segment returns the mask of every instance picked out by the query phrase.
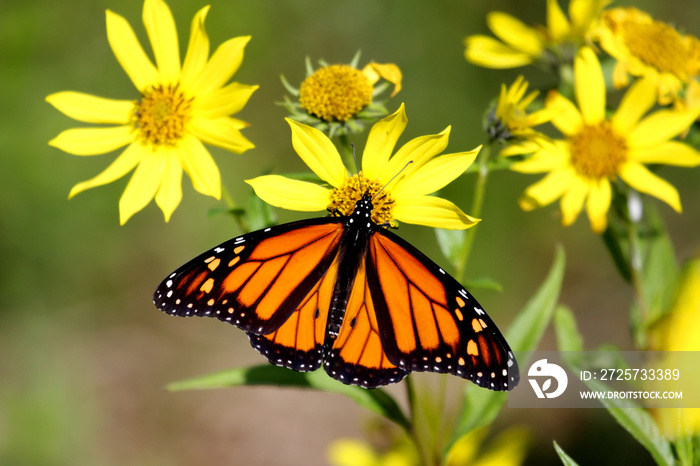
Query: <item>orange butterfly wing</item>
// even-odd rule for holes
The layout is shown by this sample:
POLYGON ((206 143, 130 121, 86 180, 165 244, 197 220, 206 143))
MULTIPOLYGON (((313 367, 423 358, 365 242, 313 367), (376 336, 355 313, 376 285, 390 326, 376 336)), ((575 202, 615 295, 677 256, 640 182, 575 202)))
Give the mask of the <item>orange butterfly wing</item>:
POLYGON ((400 369, 390 361, 384 351, 382 340, 379 334, 379 327, 376 316, 374 304, 367 279, 365 263, 361 263, 356 275, 346 308, 344 318, 337 337, 332 343, 332 347, 325 359, 325 370, 330 376, 347 384, 359 385, 367 388, 371 388, 397 382, 404 378, 409 372, 400 369))
POLYGON ((334 260, 332 264, 300 303, 284 324, 272 333, 262 334, 248 333, 252 346, 267 358, 271 363, 291 369, 304 372, 318 369, 323 361, 323 346, 325 339, 328 314, 333 294, 335 280, 337 275, 338 261, 334 260))
MULTIPOLYGON (((181 267, 162 282, 155 292, 154 303, 158 308, 171 315, 214 317, 256 334, 269 334, 277 330, 299 311, 299 306, 327 275, 328 270, 337 255, 343 231, 342 224, 331 218, 324 218, 292 223, 259 231, 230 240, 204 253, 181 267)), ((308 343, 308 333, 301 336, 308 343)))
MULTIPOLYGON (((351 217, 331 217, 291 223, 251 233, 228 241, 188 262, 164 280, 154 294, 154 304, 170 315, 215 317, 245 330, 253 346, 274 364, 301 371, 313 371, 323 363, 328 374, 344 383, 371 388, 399 381, 414 370, 449 373, 471 380, 481 386, 495 390, 509 390, 516 386, 519 378, 517 363, 504 338, 476 300, 452 277, 411 245, 384 228, 368 223, 360 229, 351 217)), ((368 212, 359 207, 352 217, 367 218, 368 212)))
POLYGON ((519 370, 512 352, 500 332, 478 302, 453 278, 414 247, 389 231, 381 230, 371 236, 367 273, 367 281, 376 315, 377 326, 383 350, 390 361, 403 371, 427 371, 453 374, 468 379, 481 386, 494 390, 511 390, 519 382, 519 370))

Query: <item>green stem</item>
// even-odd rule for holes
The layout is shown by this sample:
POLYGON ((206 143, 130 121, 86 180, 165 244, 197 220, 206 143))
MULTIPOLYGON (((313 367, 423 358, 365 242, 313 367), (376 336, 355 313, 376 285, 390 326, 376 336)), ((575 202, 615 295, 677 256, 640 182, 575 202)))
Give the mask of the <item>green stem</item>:
POLYGON ((439 454, 435 447, 435 442, 431 442, 430 436, 432 428, 421 420, 425 413, 421 410, 422 404, 416 391, 412 378, 409 375, 404 382, 406 387, 409 406, 410 437, 416 448, 422 464, 426 466, 438 466, 441 462, 439 454))
POLYGON ((222 199, 225 203, 229 211, 236 222, 238 226, 242 233, 246 233, 250 231, 247 223, 243 215, 235 213, 237 208, 237 206, 233 198, 223 183, 222 184, 222 199))
POLYGON ((353 155, 354 151, 353 147, 348 138, 346 134, 340 134, 338 138, 339 147, 341 156, 346 163, 346 167, 353 167, 353 170, 357 170, 359 174, 360 169, 353 155))
POLYGON ((643 252, 640 242, 638 225, 634 220, 630 218, 629 212, 626 212, 624 225, 627 231, 627 237, 629 245, 629 262, 630 278, 634 293, 634 299, 637 305, 635 311, 639 313, 632 321, 633 337, 638 349, 646 349, 646 334, 644 330, 650 314, 649 306, 644 288, 643 271, 643 252))
MULTIPOLYGON (((643 275, 644 259, 643 249, 640 240, 639 218, 632 218, 630 211, 630 200, 633 195, 627 186, 615 183, 612 185, 614 192, 614 197, 611 206, 611 215, 617 218, 618 224, 622 226, 623 233, 609 235, 611 239, 617 243, 614 247, 607 246, 615 261, 615 256, 621 252, 622 260, 626 263, 625 270, 630 274, 628 278, 632 287, 636 306, 632 308, 631 319, 631 326, 633 333, 633 338, 638 349, 646 349, 644 328, 650 315, 650 310, 646 295, 643 275), (627 242, 627 249, 621 243, 625 238, 627 242)), ((640 198, 634 202, 642 202, 640 198)))
POLYGON ((639 240, 639 235, 637 225, 630 220, 627 227, 628 233, 628 239, 630 247, 630 268, 632 284, 635 292, 635 298, 640 309, 643 318, 649 315, 648 304, 645 297, 642 273, 643 262, 641 246, 639 240))
MULTIPOLYGON (((477 178, 474 190, 474 195, 470 215, 477 218, 480 218, 484 200, 485 190, 489 172, 488 162, 491 154, 493 140, 489 140, 482 148, 478 157, 479 167, 477 174, 477 178)), ((466 240, 460 252, 461 253, 456 265, 456 270, 455 277, 460 283, 463 279, 466 268, 477 230, 476 228, 470 228, 466 233, 466 240)))

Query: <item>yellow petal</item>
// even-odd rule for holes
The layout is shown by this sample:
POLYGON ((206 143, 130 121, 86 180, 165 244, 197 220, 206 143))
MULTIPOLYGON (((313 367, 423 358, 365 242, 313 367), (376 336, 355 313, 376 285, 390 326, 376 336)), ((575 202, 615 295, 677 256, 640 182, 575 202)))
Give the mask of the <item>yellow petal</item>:
POLYGON ((228 118, 228 119, 231 123, 231 127, 238 130, 246 128, 250 126, 250 124, 242 120, 234 118, 228 118))
POLYGON ((124 125, 124 126, 97 128, 76 128, 63 131, 55 138, 49 142, 49 144, 73 155, 97 155, 107 153, 117 149, 133 141, 134 137, 131 126, 124 125))
POLYGON ((381 170, 388 162, 397 141, 407 125, 407 118, 405 112, 404 104, 402 103, 397 111, 374 124, 369 134, 362 157, 362 168, 364 175, 371 179, 376 179, 382 181, 380 177, 381 170))
POLYGON ((52 94, 46 97, 47 102, 48 102, 61 112, 73 119, 83 122, 101 124, 119 124, 123 125, 129 123, 134 109, 134 102, 127 100, 118 100, 99 97, 92 95, 79 92, 67 91, 52 94))
POLYGON ((294 148, 297 153, 311 170, 322 179, 334 187, 338 187, 342 185, 347 173, 340 156, 336 148, 330 140, 320 131, 287 118, 286 120, 290 125, 292 132, 292 143, 294 148))
POLYGON ((680 199, 678 192, 671 184, 654 174, 641 164, 634 162, 628 162, 621 167, 620 172, 620 177, 630 186, 638 191, 651 195, 667 203, 675 210, 680 213, 682 211, 680 199))
POLYGON ((506 45, 499 41, 487 36, 479 35, 473 35, 465 38, 465 57, 467 61, 476 65, 489 68, 502 69, 513 68, 523 66, 532 63, 534 60, 533 56, 515 49, 506 45))
POLYGON ((530 174, 546 172, 562 169, 567 166, 568 160, 568 153, 559 145, 549 144, 537 150, 529 159, 513 164, 509 169, 521 173, 530 173, 530 174))
POLYGON ((637 124, 642 116, 653 107, 656 102, 656 86, 648 79, 640 79, 633 84, 625 94, 616 112, 612 118, 612 122, 613 126, 618 133, 624 135, 628 134, 637 124))
POLYGON ((178 81, 180 72, 180 62, 178 38, 176 27, 172 14, 167 4, 162 0, 145 0, 143 11, 143 21, 151 43, 154 53, 158 70, 163 83, 174 83, 178 81))
POLYGON ((174 154, 166 157, 166 161, 162 176, 161 183, 155 196, 155 200, 157 204, 161 209, 164 215, 166 222, 168 222, 172 214, 179 204, 182 198, 182 179, 183 169, 177 156, 174 154))
POLYGON ((181 80, 183 88, 189 89, 195 79, 203 69, 209 57, 209 49, 210 45, 208 36, 205 29, 204 22, 210 6, 206 6, 197 12, 192 21, 189 42, 181 73, 181 80))
POLYGON ((430 196, 422 196, 411 198, 403 198, 397 201, 392 211, 396 220, 402 222, 423 225, 436 228, 451 229, 465 229, 477 224, 480 220, 469 216, 460 210, 456 205, 449 201, 441 198, 430 196))
POLYGON ((379 465, 381 460, 377 457, 380 456, 368 445, 360 441, 352 439, 342 439, 334 441, 329 447, 327 455, 330 466, 362 466, 379 465))
POLYGON ((480 146, 474 150, 467 152, 443 155, 435 158, 427 163, 417 170, 409 177, 401 178, 394 187, 389 188, 394 198, 398 200, 404 197, 410 197, 423 196, 437 191, 451 182, 461 175, 474 161, 481 147, 480 146))
POLYGON ((198 192, 219 199, 221 195, 221 183, 219 170, 211 155, 208 151, 197 138, 191 135, 186 135, 181 141, 179 146, 180 160, 185 171, 191 179, 194 187, 198 192))
POLYGON ((585 37, 591 28, 592 24, 596 21, 604 8, 609 4, 611 0, 571 0, 569 4, 569 15, 571 19, 571 25, 572 33, 585 37))
POLYGON ((276 207, 298 211, 319 211, 326 210, 330 203, 330 190, 316 184, 298 180, 291 179, 277 175, 267 175, 244 181, 253 187, 258 197, 267 203, 276 207))
POLYGON ((588 47, 582 47, 577 56, 574 63, 575 85, 575 91, 576 97, 584 122, 588 125, 594 125, 599 123, 605 119, 606 91, 604 79, 600 65, 594 51, 588 47))
POLYGON ((700 152, 688 145, 679 141, 666 141, 654 146, 637 148, 630 151, 629 155, 630 159, 640 163, 649 164, 662 164, 689 167, 694 167, 700 165, 700 152))
POLYGON ((591 185, 586 205, 588 215, 591 225, 593 231, 597 233, 602 233, 607 228, 607 214, 611 201, 611 190, 610 183, 607 179, 595 180, 591 185))
POLYGON ((523 210, 528 211, 548 205, 562 196, 569 186, 573 177, 573 172, 569 170, 558 170, 550 173, 534 184, 528 187, 518 201, 519 205, 523 210))
POLYGON ((394 89, 390 97, 394 97, 401 89, 402 75, 401 70, 394 64, 381 64, 372 62, 365 66, 365 67, 362 71, 372 84, 373 86, 381 77, 394 85, 394 89))
POLYGON ((506 146, 499 152, 499 156, 509 157, 509 156, 533 154, 535 152, 541 149, 542 147, 538 140, 526 140, 513 143, 506 146))
POLYGON ((156 68, 151 62, 145 53, 128 22, 123 17, 108 10, 107 9, 106 14, 107 31, 108 41, 116 58, 131 80, 139 91, 144 91, 148 86, 158 82, 159 78, 159 74, 156 68))
POLYGON ((188 129, 193 136, 205 143, 219 147, 240 154, 255 147, 251 142, 239 132, 239 121, 226 117, 214 119, 194 118, 188 123, 188 129))
POLYGON ((439 134, 418 137, 411 140, 401 147, 385 166, 380 168, 380 178, 388 180, 400 173, 403 178, 409 177, 417 170, 433 157, 441 153, 446 148, 449 138, 450 128, 449 126, 439 134))
POLYGON ((166 156, 169 155, 166 151, 153 151, 143 158, 136 169, 119 201, 120 220, 120 224, 124 225, 132 215, 141 210, 146 206, 155 195, 160 185, 162 176, 166 163, 166 156))
POLYGON ((620 89, 626 87, 629 83, 629 77, 626 66, 621 62, 617 62, 613 70, 613 83, 616 89, 620 89))
POLYGON ((698 116, 699 109, 684 111, 662 110, 654 112, 639 122, 639 124, 629 133, 627 138, 630 148, 639 148, 654 145, 668 140, 688 129, 698 116))
POLYGON ((151 148, 146 148, 137 142, 128 146, 105 170, 95 177, 89 180, 78 183, 72 188, 68 197, 69 199, 79 193, 88 189, 110 183, 122 177, 132 170, 141 160, 151 152, 151 148))
POLYGON ((543 45, 541 37, 537 31, 513 16, 500 12, 492 12, 487 15, 487 23, 489 27, 496 36, 514 49, 524 52, 531 56, 537 57, 542 53, 543 45))
POLYGON ((221 44, 214 53, 211 58, 194 81, 193 86, 193 92, 197 95, 202 95, 221 87, 235 74, 243 60, 245 46, 250 41, 250 36, 243 36, 231 39, 221 44))
POLYGON ((532 113, 527 116, 525 125, 531 127, 538 126, 544 123, 551 121, 554 115, 551 109, 542 109, 532 113))
POLYGON ((235 82, 233 82, 226 86, 209 93, 194 100, 192 110, 193 114, 199 117, 210 118, 216 118, 223 117, 238 113, 247 103, 253 93, 260 86, 254 85, 245 85, 235 82))
POLYGON ((547 109, 551 111, 552 115, 552 124, 562 133, 567 136, 571 136, 579 131, 583 125, 583 119, 581 114, 575 105, 571 101, 555 91, 551 91, 547 96, 545 104, 547 109))
POLYGON ((547 0, 547 30, 549 33, 550 37, 553 42, 558 42, 565 38, 570 32, 571 28, 569 22, 564 13, 559 5, 557 0, 547 0))
POLYGON ((560 204, 562 212, 562 224, 569 227, 577 218, 583 206, 584 201, 589 192, 589 188, 588 184, 578 177, 574 176, 571 180, 570 184, 562 197, 560 204))
POLYGON ((162 152, 151 151, 143 157, 137 167, 119 201, 120 221, 122 225, 126 223, 131 216, 145 207, 154 196, 160 184, 161 178, 165 164, 166 154, 162 152))

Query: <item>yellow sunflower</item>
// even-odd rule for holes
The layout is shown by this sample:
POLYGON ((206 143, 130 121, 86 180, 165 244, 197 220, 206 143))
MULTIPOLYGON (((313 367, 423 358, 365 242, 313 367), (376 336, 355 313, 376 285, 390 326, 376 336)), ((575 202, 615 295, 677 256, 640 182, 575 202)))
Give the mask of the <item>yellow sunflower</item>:
POLYGON ((626 86, 629 81, 629 74, 639 77, 647 77, 655 83, 658 89, 658 102, 664 106, 676 99, 686 84, 700 73, 700 41, 694 36, 681 34, 669 24, 655 20, 648 14, 635 8, 616 8, 606 11, 602 16, 602 27, 600 33, 600 42, 603 49, 617 60, 613 75, 614 83, 618 88, 626 86))
POLYGON ((383 64, 371 62, 359 70, 358 65, 360 55, 358 51, 349 64, 329 64, 320 60, 321 67, 314 70, 308 58, 306 62, 306 77, 297 89, 282 78, 282 82, 289 93, 298 98, 297 102, 287 97, 282 104, 290 113, 290 118, 328 133, 330 137, 361 131, 367 122, 372 122, 388 114, 383 101, 377 100, 377 96, 383 92, 390 83, 395 87, 389 97, 394 97, 402 88, 402 73, 397 65, 390 63, 383 64))
MULTIPOLYGON (((545 59, 544 54, 548 49, 552 49, 562 44, 572 44, 577 47, 581 44, 592 39, 596 33, 600 13, 611 0, 571 0, 569 4, 569 20, 566 16, 556 0, 547 0, 547 27, 530 27, 515 17, 501 12, 492 12, 487 15, 487 25, 500 41, 485 35, 469 35, 465 40, 465 56, 468 61, 477 65, 490 68, 511 68, 523 66, 545 59)), ((565 52, 560 50, 558 54, 565 52)))
POLYGON ((502 84, 500 94, 493 112, 489 116, 489 120, 487 124, 487 130, 493 139, 508 140, 512 138, 527 139, 538 134, 533 128, 551 120, 552 114, 550 109, 542 109, 528 114, 527 108, 538 97, 539 91, 535 90, 526 95, 528 82, 524 80, 523 76, 519 76, 509 88, 502 84))
POLYGON ((69 91, 48 95, 47 101, 68 116, 82 122, 112 126, 68 129, 48 143, 73 155, 99 155, 127 146, 108 168, 92 179, 79 183, 72 188, 69 198, 87 189, 109 183, 136 169, 119 202, 121 225, 154 199, 168 220, 182 198, 181 182, 183 170, 192 180, 194 188, 203 194, 219 198, 221 194, 220 174, 217 166, 203 143, 209 144, 239 153, 254 147, 239 131, 248 124, 229 116, 241 110, 257 87, 228 82, 242 62, 244 49, 250 37, 237 37, 224 42, 209 58, 209 40, 203 25, 209 7, 202 8, 193 18, 187 54, 181 66, 176 26, 170 10, 163 0, 145 0, 143 19, 153 50, 157 66, 150 61, 129 24, 123 17, 107 10, 106 17, 108 41, 117 59, 132 81, 140 94, 136 100, 115 100, 69 91))
POLYGON ((350 215, 356 203, 366 191, 374 195, 382 191, 373 201, 374 208, 372 220, 379 225, 398 221, 448 229, 466 229, 480 221, 467 215, 450 201, 429 195, 445 186, 464 172, 475 159, 479 149, 437 157, 447 146, 450 127, 438 134, 415 138, 404 145, 391 157, 395 145, 407 123, 404 107, 402 104, 398 111, 376 123, 370 131, 362 158, 362 173, 350 177, 336 148, 325 133, 287 118, 291 127, 293 148, 302 159, 329 187, 276 175, 261 176, 247 181, 261 199, 274 206, 291 210, 306 211, 336 210, 344 215, 350 215))
POLYGON ((585 46, 578 54, 574 64, 576 105, 555 91, 547 97, 546 106, 554 112, 553 125, 564 135, 564 139, 540 140, 533 156, 510 167, 514 170, 525 173, 548 173, 544 178, 526 190, 520 201, 521 208, 528 210, 547 205, 560 198, 564 225, 572 225, 585 204, 594 232, 603 232, 607 225, 607 213, 611 200, 611 183, 619 177, 632 188, 655 197, 667 203, 678 212, 682 211, 679 194, 673 186, 647 169, 644 163, 661 164, 691 167, 700 164, 700 153, 688 145, 670 139, 687 129, 699 114, 700 109, 682 111, 662 110, 643 116, 654 106, 656 99, 655 86, 648 80, 639 80, 627 91, 614 115, 606 118, 606 95, 603 74, 595 53, 585 46))

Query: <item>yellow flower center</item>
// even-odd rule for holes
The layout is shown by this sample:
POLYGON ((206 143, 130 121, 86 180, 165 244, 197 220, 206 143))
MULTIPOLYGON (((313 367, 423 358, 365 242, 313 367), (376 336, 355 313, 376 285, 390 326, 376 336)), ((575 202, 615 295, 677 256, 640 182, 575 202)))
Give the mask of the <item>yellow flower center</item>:
POLYGON ((356 114, 371 102, 373 88, 366 76, 360 71, 348 65, 331 65, 319 69, 303 81, 300 87, 300 105, 310 113, 328 122, 337 121, 345 122, 356 114))
POLYGON ((140 101, 135 104, 133 123, 134 128, 139 131, 139 136, 144 144, 149 143, 155 147, 163 145, 174 146, 184 136, 186 124, 191 117, 191 107, 192 99, 188 99, 180 89, 178 84, 169 84, 165 86, 161 85, 154 86, 142 93, 140 101))
POLYGON ((373 197, 372 203, 373 203, 372 221, 379 225, 384 225, 389 223, 393 220, 392 212, 392 208, 395 202, 391 194, 384 189, 378 196, 377 194, 385 185, 376 180, 370 180, 361 173, 350 178, 346 178, 342 186, 333 190, 330 196, 330 203, 328 207, 329 211, 336 211, 345 216, 351 215, 357 202, 362 198, 363 194, 368 193, 373 197))
POLYGON ((644 63, 662 72, 667 72, 684 79, 688 77, 687 71, 691 61, 697 58, 690 53, 686 44, 682 37, 674 28, 667 24, 659 21, 654 21, 650 23, 644 23, 630 21, 620 24, 623 39, 630 52, 644 63))
POLYGON ((628 150, 626 140, 615 133, 608 121, 604 121, 597 125, 585 126, 576 134, 570 138, 571 161, 577 173, 586 178, 592 179, 613 178, 618 174, 620 166, 627 160, 628 150))

